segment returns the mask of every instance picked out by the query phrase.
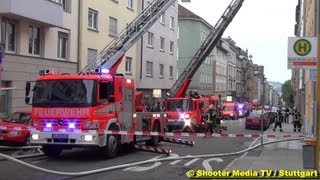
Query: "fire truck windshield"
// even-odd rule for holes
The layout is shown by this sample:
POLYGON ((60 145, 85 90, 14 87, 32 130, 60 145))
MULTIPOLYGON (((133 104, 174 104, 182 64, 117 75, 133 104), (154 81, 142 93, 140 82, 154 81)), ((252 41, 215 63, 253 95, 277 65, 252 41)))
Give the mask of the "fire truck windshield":
POLYGON ((192 111, 193 109, 193 101, 189 99, 177 100, 179 99, 176 99, 172 100, 168 100, 167 105, 168 108, 166 109, 169 111, 192 111))
POLYGON ((37 82, 34 89, 33 102, 33 106, 44 107, 80 107, 91 106, 96 103, 96 82, 93 80, 42 80, 37 82))

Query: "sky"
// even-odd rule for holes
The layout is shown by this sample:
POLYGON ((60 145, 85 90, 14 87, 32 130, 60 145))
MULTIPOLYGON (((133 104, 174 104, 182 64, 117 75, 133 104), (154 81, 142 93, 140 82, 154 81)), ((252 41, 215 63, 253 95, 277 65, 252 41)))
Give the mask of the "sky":
MULTIPOLYGON (((225 38, 229 36, 235 41, 237 46, 244 50, 248 49, 248 51, 252 56, 253 63, 263 65, 267 81, 277 81, 282 83, 291 78, 291 70, 287 69, 287 57, 288 37, 294 37, 295 14, 295 10, 298 0, 244 0, 243 4, 237 14, 224 33, 223 36, 225 38)), ((179 3, 196 14, 201 17, 214 26, 231 1, 232 0, 191 0, 191 3, 179 3)))

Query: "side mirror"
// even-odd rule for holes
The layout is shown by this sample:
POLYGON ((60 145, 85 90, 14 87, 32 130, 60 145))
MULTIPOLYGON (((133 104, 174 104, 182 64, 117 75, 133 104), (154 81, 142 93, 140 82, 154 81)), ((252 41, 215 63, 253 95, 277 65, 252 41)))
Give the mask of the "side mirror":
POLYGON ((29 104, 30 100, 30 98, 29 97, 25 97, 25 103, 28 104, 29 104))
POLYGON ((26 83, 25 94, 25 96, 29 96, 30 92, 31 84, 28 80, 26 83))

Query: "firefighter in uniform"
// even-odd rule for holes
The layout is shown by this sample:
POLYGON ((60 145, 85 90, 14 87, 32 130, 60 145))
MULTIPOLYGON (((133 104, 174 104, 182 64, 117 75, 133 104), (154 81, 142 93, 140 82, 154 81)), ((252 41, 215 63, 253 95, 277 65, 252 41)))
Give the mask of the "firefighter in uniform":
POLYGON ((301 122, 300 122, 302 119, 300 112, 299 113, 295 107, 294 108, 294 109, 292 113, 293 119, 294 132, 296 132, 296 129, 298 129, 298 132, 301 132, 301 122))
POLYGON ((282 123, 285 117, 283 115, 281 111, 282 110, 278 110, 278 111, 275 117, 274 118, 274 122, 275 124, 273 130, 274 132, 279 125, 280 131, 281 132, 283 132, 282 127, 282 123))
POLYGON ((206 115, 206 119, 207 125, 205 132, 207 132, 209 129, 211 134, 212 132, 213 134, 213 131, 216 127, 216 113, 214 109, 214 106, 212 105, 210 105, 208 111, 206 115))

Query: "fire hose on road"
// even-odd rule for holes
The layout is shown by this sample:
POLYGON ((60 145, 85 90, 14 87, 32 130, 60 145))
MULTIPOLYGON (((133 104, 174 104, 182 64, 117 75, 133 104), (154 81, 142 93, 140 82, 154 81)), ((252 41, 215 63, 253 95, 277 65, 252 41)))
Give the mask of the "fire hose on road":
MULTIPOLYGON (((21 151, 17 151, 12 154, 11 153, 11 157, 18 159, 28 158, 42 156, 45 154, 40 150, 42 147, 43 146, 24 146, 20 147, 4 146, 0 146, 0 149, 11 150, 19 150, 21 151), (22 150, 35 150, 36 152, 36 154, 17 155, 17 154, 22 153, 27 153, 22 150)), ((0 158, 0 161, 7 160, 4 158, 0 158)))
POLYGON ((63 176, 83 176, 95 174, 104 172, 118 169, 127 168, 133 166, 141 165, 151 163, 162 161, 167 161, 176 160, 187 159, 216 157, 231 156, 242 154, 248 151, 258 148, 258 147, 270 144, 283 142, 287 141, 291 141, 302 140, 305 138, 293 138, 289 139, 285 139, 272 141, 257 145, 237 152, 227 153, 218 154, 196 155, 192 156, 172 157, 163 158, 157 159, 153 159, 142 161, 114 166, 99 169, 87 171, 79 172, 68 172, 56 171, 43 168, 30 164, 10 156, 0 153, 0 157, 23 166, 46 173, 63 176))

